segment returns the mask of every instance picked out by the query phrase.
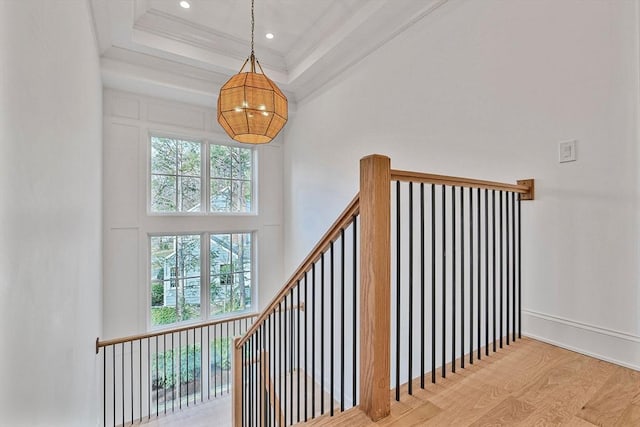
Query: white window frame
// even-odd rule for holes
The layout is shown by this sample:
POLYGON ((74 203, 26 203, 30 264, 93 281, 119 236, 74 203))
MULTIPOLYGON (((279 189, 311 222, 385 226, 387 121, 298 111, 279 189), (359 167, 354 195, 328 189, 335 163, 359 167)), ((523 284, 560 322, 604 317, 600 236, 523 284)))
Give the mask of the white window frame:
POLYGON ((217 320, 253 312, 258 308, 257 264, 257 230, 235 230, 229 231, 183 232, 156 232, 147 234, 147 249, 146 312, 147 331, 156 331, 191 325, 210 320, 217 320), (151 297, 151 238, 159 236, 186 236, 185 235, 200 236, 200 307, 200 317, 191 320, 162 325, 153 325, 151 315, 152 304, 151 297), (213 316, 210 312, 210 280, 211 276, 210 255, 210 235, 250 234, 251 238, 251 306, 245 309, 213 316))
POLYGON ((204 138, 193 138, 165 132, 150 131, 147 137, 147 145, 146 150, 147 160, 146 183, 147 187, 146 194, 147 215, 152 216, 173 216, 177 217, 200 216, 258 216, 258 175, 257 171, 258 167, 258 155, 255 147, 249 147, 235 143, 230 143, 204 138), (151 141, 152 137, 161 138, 174 139, 202 144, 201 145, 201 193, 200 202, 201 210, 196 212, 157 212, 152 210, 152 155, 152 145, 151 141), (221 212, 211 211, 210 203, 211 201, 211 170, 210 145, 216 145, 237 148, 249 149, 251 152, 251 210, 247 212, 221 212))

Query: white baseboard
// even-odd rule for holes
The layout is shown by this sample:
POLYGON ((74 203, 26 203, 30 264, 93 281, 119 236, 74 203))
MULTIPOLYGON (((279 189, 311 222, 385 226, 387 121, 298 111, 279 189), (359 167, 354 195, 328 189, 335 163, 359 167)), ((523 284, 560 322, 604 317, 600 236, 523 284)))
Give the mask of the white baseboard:
POLYGON ((640 336, 595 326, 565 318, 550 315, 530 310, 523 309, 523 334, 531 338, 606 361, 640 371, 640 336))

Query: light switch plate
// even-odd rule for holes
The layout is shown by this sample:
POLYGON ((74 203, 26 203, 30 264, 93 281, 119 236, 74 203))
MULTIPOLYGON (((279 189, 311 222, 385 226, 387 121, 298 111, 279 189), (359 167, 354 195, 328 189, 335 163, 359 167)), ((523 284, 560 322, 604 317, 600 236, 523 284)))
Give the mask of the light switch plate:
POLYGON ((577 160, 576 153, 576 143, 575 139, 570 141, 559 142, 559 162, 562 163, 575 161, 577 160))

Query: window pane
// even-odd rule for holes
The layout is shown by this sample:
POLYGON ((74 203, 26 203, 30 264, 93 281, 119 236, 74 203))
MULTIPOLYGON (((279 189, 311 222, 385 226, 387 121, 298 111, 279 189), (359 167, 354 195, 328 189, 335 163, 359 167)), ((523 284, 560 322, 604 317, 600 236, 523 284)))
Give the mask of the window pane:
POLYGON ((211 184, 211 204, 210 208, 212 212, 252 212, 252 164, 253 150, 245 148, 211 145, 210 151, 211 155, 211 168, 210 172, 211 184))
POLYGON ((178 272, 177 277, 182 278, 191 277, 200 275, 200 236, 196 235, 187 235, 185 236, 178 236, 178 256, 177 263, 178 272))
POLYGON ((200 273, 201 269, 200 242, 200 235, 187 235, 183 236, 154 236, 150 237, 151 255, 151 325, 155 326, 171 324, 200 317, 201 304, 200 295, 200 273))
POLYGON ((151 182, 151 202, 152 200, 151 209, 155 212, 176 212, 176 177, 172 176, 157 175, 153 175, 151 182))
POLYGON ((251 234, 246 233, 242 234, 233 234, 233 272, 239 272, 244 271, 247 266, 247 261, 249 262, 248 266, 250 270, 250 259, 251 250, 250 243, 247 242, 247 237, 251 234))
POLYGON ((230 253, 230 243, 231 235, 227 234, 214 234, 210 236, 210 252, 211 274, 221 274, 221 272, 225 272, 225 265, 229 266, 231 262, 230 253))
POLYGON ((211 316, 241 310, 251 307, 251 296, 252 292, 251 283, 251 233, 239 233, 235 234, 226 234, 210 235, 211 254, 210 258, 211 264, 210 296, 211 300, 210 312, 211 316))
POLYGON ((217 145, 211 145, 210 150, 211 178, 231 178, 232 160, 230 147, 217 145))
POLYGON ((231 202, 231 212, 251 212, 251 183, 248 181, 232 181, 231 202))
POLYGON ((202 170, 201 169, 202 160, 201 156, 202 144, 198 142, 178 140, 167 138, 151 137, 151 186, 150 202, 152 212, 187 212, 200 211, 202 170))
POLYGON ((211 182, 211 212, 231 212, 231 182, 233 182, 229 180, 217 179, 213 179, 211 182))
POLYGON ((232 178, 237 179, 250 180, 252 177, 252 152, 250 149, 240 148, 233 148, 233 173, 232 178))
POLYGON ((179 178, 180 184, 180 212, 199 212, 201 205, 200 193, 201 187, 200 182, 200 178, 182 177, 179 178))
POLYGON ((165 174, 176 175, 176 164, 177 142, 172 139, 153 137, 151 137, 151 171, 155 174, 165 174))
POLYGON ((185 175, 199 177, 201 176, 201 144, 196 142, 184 141, 179 141, 178 169, 179 175, 185 175))

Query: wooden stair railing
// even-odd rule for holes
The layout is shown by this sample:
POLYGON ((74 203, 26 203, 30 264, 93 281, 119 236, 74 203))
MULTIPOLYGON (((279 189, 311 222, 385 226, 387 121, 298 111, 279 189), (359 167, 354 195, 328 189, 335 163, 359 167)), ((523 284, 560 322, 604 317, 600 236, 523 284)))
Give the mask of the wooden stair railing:
MULTIPOLYGON (((345 409, 345 396, 350 390, 345 390, 345 373, 353 374, 350 401, 374 421, 388 416, 390 411, 391 367, 391 328, 398 327, 393 350, 396 354, 397 384, 400 379, 400 309, 400 270, 396 268, 396 294, 391 289, 391 257, 393 245, 391 241, 392 194, 396 196, 396 220, 397 256, 395 265, 400 265, 400 182, 408 182, 411 195, 408 202, 411 212, 409 216, 413 222, 413 183, 418 183, 424 196, 424 184, 432 184, 432 197, 435 193, 434 186, 441 186, 442 204, 442 254, 444 254, 445 198, 453 202, 453 216, 457 215, 455 208, 455 199, 459 198, 462 203, 465 198, 464 188, 468 189, 469 207, 466 211, 461 207, 457 214, 469 213, 468 220, 457 216, 448 225, 454 228, 453 247, 453 269, 455 270, 455 248, 458 243, 455 236, 456 220, 462 229, 465 221, 480 226, 480 219, 484 218, 485 232, 483 243, 488 246, 489 215, 480 216, 480 189, 484 190, 484 205, 486 213, 490 199, 494 205, 495 216, 496 191, 500 196, 500 203, 505 192, 507 205, 505 212, 513 217, 511 242, 514 262, 516 253, 515 200, 534 200, 534 180, 521 180, 513 184, 397 170, 391 170, 389 158, 381 155, 370 155, 360 160, 360 190, 358 194, 324 235, 243 337, 236 340, 234 354, 234 385, 233 422, 235 427, 253 424, 285 426, 314 418, 318 410, 314 394, 310 414, 307 401, 309 390, 305 383, 302 395, 299 373, 304 362, 305 381, 308 375, 315 376, 319 364, 314 361, 316 337, 308 343, 307 336, 310 330, 315 333, 316 328, 323 328, 326 322, 324 317, 326 297, 324 291, 325 254, 330 252, 330 331, 334 328, 334 287, 341 293, 339 303, 341 310, 341 336, 329 338, 331 372, 329 384, 325 387, 325 362, 321 360, 319 377, 321 392, 328 390, 331 394, 329 416, 334 414, 334 390, 338 385, 334 383, 333 351, 340 351, 340 411, 345 409), (353 267, 344 269, 346 229, 352 231, 353 255, 353 267), (296 297, 299 305, 303 300, 306 308, 303 318, 299 312, 283 316, 281 307, 295 304, 296 297), (252 354, 265 354, 260 370, 246 370, 243 360, 252 360, 252 354), (340 247, 339 258, 342 265, 337 274, 340 280, 334 285, 334 243, 340 247), (345 297, 345 271, 352 273, 353 291, 345 297), (345 330, 345 305, 353 303, 349 307, 353 312, 353 321, 347 325, 353 331, 345 330), (351 353, 345 356, 345 331, 352 334, 353 346, 351 353), (293 407, 294 378, 294 364, 298 373, 296 414, 293 407), (477 216, 473 217, 470 209, 473 204, 472 188, 477 194, 477 216), (391 306, 394 294, 396 298, 396 319, 391 319, 391 306), (321 272, 319 303, 316 282, 318 275, 316 269, 318 264, 321 272), (352 370, 345 370, 344 365, 346 356, 352 356, 352 370), (320 324, 315 323, 318 310, 321 317, 320 324), (282 375, 289 375, 289 385, 285 376, 283 388, 282 375), (395 180, 397 184, 393 193, 392 184, 395 180), (335 349, 332 345, 342 339, 335 349), (280 336, 272 336, 275 330, 280 336), (243 408, 243 402, 251 406, 243 408), (354 363, 358 355, 359 364, 354 363), (356 241, 357 229, 360 235, 356 241), (309 358, 312 358, 309 371, 309 358)), ((513 305, 513 332, 515 341, 516 329, 516 310, 520 310, 515 298, 515 266, 512 271, 514 290, 512 295, 513 305)), ((442 362, 446 364, 444 328, 442 338, 442 362)), ((476 243, 480 255, 480 235, 475 240, 472 234, 468 244, 476 243)), ((487 301, 486 317, 487 341, 489 332, 488 307, 487 301)), ((518 261, 520 260, 520 228, 518 224, 518 261)), ((487 275, 484 283, 488 290, 488 266, 482 271, 487 275)), ((442 271, 450 267, 442 256, 442 271)), ((449 284, 442 274, 442 291, 449 284)), ((496 293, 494 284, 494 341, 495 337, 495 299, 496 293)), ((456 348, 453 342, 451 356, 456 357, 456 348)), ((319 354, 321 358, 328 353, 322 347, 319 354)), ((472 353, 475 346, 475 342, 469 342, 472 353)), ((408 231, 410 242, 415 231, 408 231)), ((321 403, 320 414, 324 413, 325 405, 321 403)), ((479 289, 481 279, 479 270, 477 276, 479 289)), ((434 298, 435 302, 435 272, 433 278, 434 298)), ((432 361, 435 367, 435 344, 432 361)), ((496 232, 495 218, 491 229, 496 232)), ((502 222, 502 204, 500 204, 500 219, 502 222)), ((478 315, 478 331, 482 321, 478 315)), ((424 307, 422 311, 423 327, 425 311, 424 307)), ((510 327, 507 319, 507 338, 510 327)), ((445 314, 443 294, 443 321, 445 314)), ((424 364, 421 375, 424 382, 424 364)), ((411 349, 408 360, 411 366, 411 349)), ((484 296, 488 301, 489 290, 484 296)), ((488 262, 488 254, 482 259, 488 262)), ((518 283, 520 283, 520 273, 518 269, 518 283)), ((477 326, 471 318, 471 326, 477 326)), ((436 201, 432 198, 433 210, 436 201)), ((493 260, 495 264, 496 256, 494 251, 493 260)), ((520 214, 518 202, 518 223, 520 214)), ((496 237, 493 241, 495 251, 496 237)), ((494 266, 493 281, 496 274, 494 266)))

